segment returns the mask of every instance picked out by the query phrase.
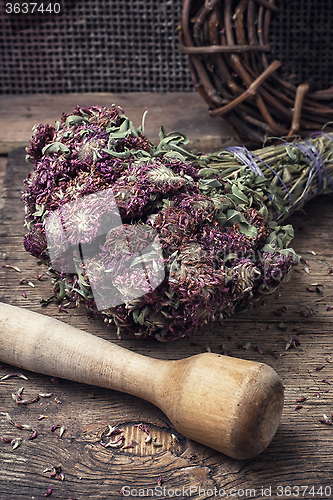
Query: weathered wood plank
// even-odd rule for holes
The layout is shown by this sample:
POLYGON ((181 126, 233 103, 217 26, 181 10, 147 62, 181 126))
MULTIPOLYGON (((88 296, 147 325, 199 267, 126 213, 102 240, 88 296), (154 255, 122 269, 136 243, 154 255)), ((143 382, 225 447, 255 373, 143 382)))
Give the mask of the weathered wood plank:
POLYGON ((7 155, 2 155, 4 156, 0 156, 0 195, 1 197, 2 188, 4 180, 5 175, 5 171, 7 160, 7 155))
MULTIPOLYGON (((174 491, 181 492, 180 498, 206 498, 217 488, 229 494, 248 489, 250 498, 264 498, 262 487, 270 498, 287 498, 289 492, 280 497, 278 487, 316 487, 313 493, 299 494, 299 498, 333 498, 333 486, 331 478, 333 443, 332 427, 318 422, 324 414, 330 417, 332 413, 333 369, 333 308, 332 282, 333 278, 332 232, 333 210, 331 196, 322 196, 310 203, 304 212, 296 213, 291 219, 296 231, 294 247, 308 262, 307 267, 303 264, 293 271, 291 280, 253 309, 196 332, 189 340, 166 344, 128 339, 118 340, 115 331, 87 318, 84 309, 76 309, 70 314, 60 312, 55 304, 41 309, 38 299, 48 297, 52 291, 48 280, 37 281, 36 276, 42 273, 34 258, 28 255, 23 248, 23 210, 20 201, 21 182, 31 167, 24 162, 24 149, 18 149, 9 156, 0 221, 0 254, 4 250, 8 258, 0 263, 19 266, 21 274, 9 268, 0 267, 0 300, 49 315, 112 341, 136 352, 164 359, 177 359, 210 349, 214 352, 226 351, 233 356, 266 362, 280 374, 285 386, 285 406, 281 424, 271 446, 254 460, 242 461, 234 460, 179 436, 179 444, 172 442, 171 435, 174 431, 165 415, 151 404, 128 395, 62 380, 56 383, 46 376, 25 372, 29 381, 13 378, 0 382, 0 412, 8 412, 14 420, 37 429, 37 439, 28 440, 29 432, 16 429, 0 414, 0 437, 23 437, 21 445, 14 451, 8 443, 0 442, 0 491, 2 500, 42 498, 48 486, 53 487, 52 498, 90 498, 98 500, 123 498, 121 487, 127 486, 125 493, 133 491, 129 498, 139 497, 139 491, 157 496, 159 477, 165 490, 164 499, 174 491), (103 448, 99 442, 107 423, 123 425, 128 442, 139 443, 132 449, 122 450, 103 448), (163 443, 158 450, 143 442, 135 424, 144 421, 163 443), (11 397, 23 386, 26 398, 53 391, 53 396, 25 406, 17 405, 11 397), (66 479, 50 478, 51 472, 42 472, 60 464, 66 479), (61 438, 58 429, 52 433, 49 428, 55 424, 66 426, 66 431, 61 438), (296 336, 301 345, 286 350, 286 343, 296 336), (19 282, 23 277, 35 282, 35 289, 19 282), (320 494, 320 485, 332 488, 330 494, 320 494), (241 348, 247 340, 252 344, 248 350, 241 348), (45 414, 48 418, 38 421, 39 414, 45 414), (307 399, 301 403, 297 402, 302 396, 307 399), (23 289, 28 297, 21 296, 23 289)), ((2 366, 0 376, 15 371, 14 367, 2 366)))
POLYGON ((163 94, 153 93, 127 93, 123 94, 107 93, 90 93, 49 95, 45 94, 19 95, 0 95, 0 154, 5 154, 15 147, 26 146, 31 136, 31 129, 36 123, 51 124, 60 119, 62 112, 70 113, 77 105, 84 106, 94 105, 103 106, 120 105, 137 128, 141 123, 143 114, 147 109, 146 130, 148 138, 153 142, 158 141, 158 134, 162 124, 167 132, 179 130, 188 135, 190 139, 190 147, 202 150, 216 150, 235 143, 230 128, 223 119, 215 119, 209 116, 206 105, 197 93, 186 93, 176 92, 163 94))

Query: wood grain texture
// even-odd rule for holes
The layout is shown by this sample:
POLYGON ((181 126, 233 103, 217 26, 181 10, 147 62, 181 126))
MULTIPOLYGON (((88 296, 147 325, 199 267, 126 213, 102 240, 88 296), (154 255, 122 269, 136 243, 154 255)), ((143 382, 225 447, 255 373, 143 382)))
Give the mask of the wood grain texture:
POLYGON ((7 155, 2 155, 4 156, 0 156, 0 196, 1 198, 1 194, 4 180, 6 167, 7 159, 7 155))
MULTIPOLYGON (((285 386, 285 405, 280 426, 270 446, 254 460, 237 461, 180 436, 176 447, 171 441, 172 426, 163 413, 154 406, 135 397, 109 390, 62 380, 55 382, 49 377, 25 371, 29 381, 13 378, 0 382, 0 411, 9 413, 14 420, 37 429, 37 438, 29 442, 29 432, 15 428, 0 414, 0 436, 23 437, 21 445, 14 451, 9 443, 0 442, 0 493, 3 500, 41 499, 49 486, 53 489, 51 498, 62 499, 75 498, 82 500, 88 497, 98 500, 125 498, 120 489, 125 485, 133 489, 132 499, 141 487, 156 495, 160 477, 166 494, 183 488, 194 499, 207 499, 207 490, 222 489, 229 493, 242 489, 254 490, 248 498, 264 498, 260 488, 271 489, 270 498, 279 498, 277 487, 315 486, 314 495, 299 493, 299 498, 333 498, 332 462, 333 446, 333 427, 320 423, 324 413, 329 419, 333 411, 332 395, 333 391, 333 308, 333 274, 332 237, 333 209, 331 196, 320 196, 291 218, 296 234, 292 247, 308 261, 294 269, 291 280, 281 286, 278 292, 257 303, 255 308, 196 332, 189 340, 166 344, 128 339, 118 340, 114 330, 105 328, 103 322, 89 320, 83 309, 73 310, 71 314, 60 312, 55 304, 42 309, 38 301, 52 294, 49 279, 39 281, 35 278, 44 270, 23 249, 23 210, 20 200, 22 182, 30 167, 24 161, 24 149, 18 149, 10 153, 3 194, 0 224, 0 250, 5 251, 8 257, 0 266, 0 300, 48 315, 114 342, 136 352, 162 359, 178 359, 209 350, 216 353, 226 352, 236 357, 264 362, 273 367, 281 377, 285 386), (124 424, 129 442, 140 437, 133 424, 144 422, 156 432, 164 445, 156 450, 141 442, 131 450, 102 448, 100 441, 107 424, 124 424), (53 396, 25 406, 16 404, 10 396, 23 386, 25 397, 31 398, 40 393, 54 392, 53 396), (51 473, 42 471, 60 464, 66 479, 50 478, 51 473), (332 494, 327 496, 316 493, 320 485, 332 487, 332 494), (61 438, 58 430, 51 432, 50 427, 55 424, 66 426, 66 431, 61 438), (295 336, 301 344, 286 350, 287 343, 295 336), (2 268, 2 264, 19 266, 21 274, 9 268, 2 268), (36 287, 19 283, 22 278, 30 279, 36 287), (252 344, 248 350, 241 348, 247 340, 252 344), (45 414, 48 418, 38 421, 39 414, 45 414), (304 396, 306 401, 297 403, 304 396)), ((0 368, 0 376, 18 370, 7 365, 0 368)))

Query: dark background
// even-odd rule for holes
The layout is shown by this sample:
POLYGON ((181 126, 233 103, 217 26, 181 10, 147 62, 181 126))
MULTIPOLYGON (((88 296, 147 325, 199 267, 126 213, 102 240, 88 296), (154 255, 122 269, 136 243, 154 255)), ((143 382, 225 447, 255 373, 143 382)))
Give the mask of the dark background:
MULTIPOLYGON (((5 6, 8 0, 0 0, 0 94, 95 92, 183 92, 194 91, 188 67, 187 57, 179 52, 177 29, 181 20, 182 0, 60 0, 63 15, 52 14, 7 16, 5 6)), ((273 18, 270 29, 270 42, 273 47, 273 56, 281 61, 283 70, 286 75, 296 74, 298 82, 311 81, 327 89, 332 83, 333 69, 332 60, 333 46, 331 32, 333 21, 333 3, 328 0, 293 0, 284 2, 277 17, 273 18)))

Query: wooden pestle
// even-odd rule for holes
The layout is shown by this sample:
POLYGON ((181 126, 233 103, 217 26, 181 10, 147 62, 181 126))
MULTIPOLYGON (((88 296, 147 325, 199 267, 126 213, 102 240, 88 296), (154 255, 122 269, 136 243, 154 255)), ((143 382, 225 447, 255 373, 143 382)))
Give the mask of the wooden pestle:
POLYGON ((180 360, 159 360, 134 353, 99 337, 80 330, 50 317, 0 302, 0 361, 32 371, 129 393, 149 401, 159 407, 167 416, 177 431, 187 437, 217 450, 236 459, 246 459, 254 457, 264 450, 271 441, 278 427, 283 407, 283 386, 277 373, 268 365, 211 353, 204 353, 180 360))

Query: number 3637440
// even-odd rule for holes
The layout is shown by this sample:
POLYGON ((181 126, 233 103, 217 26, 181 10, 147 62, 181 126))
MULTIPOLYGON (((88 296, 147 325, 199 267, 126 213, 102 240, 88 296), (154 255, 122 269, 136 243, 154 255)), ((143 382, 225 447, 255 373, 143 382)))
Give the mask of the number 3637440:
POLYGON ((8 14, 44 14, 42 13, 49 14, 59 14, 61 11, 61 7, 60 3, 50 3, 52 2, 44 3, 27 2, 21 3, 15 2, 6 2, 5 5, 5 12, 8 14))

